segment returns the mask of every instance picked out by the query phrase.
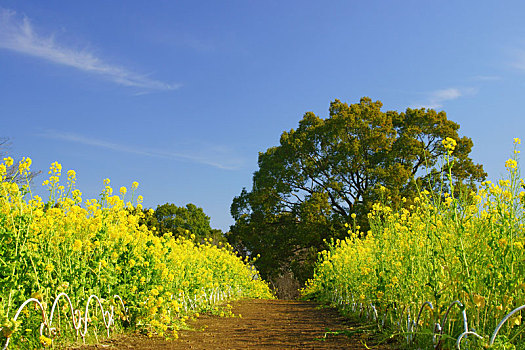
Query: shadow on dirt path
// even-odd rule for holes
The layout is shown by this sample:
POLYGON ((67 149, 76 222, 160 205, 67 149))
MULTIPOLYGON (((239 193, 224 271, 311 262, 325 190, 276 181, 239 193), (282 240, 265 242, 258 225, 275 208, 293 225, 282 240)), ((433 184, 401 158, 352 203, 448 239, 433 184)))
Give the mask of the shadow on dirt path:
POLYGON ((141 335, 128 335, 115 338, 95 346, 83 347, 81 349, 169 349, 173 350, 192 349, 218 350, 225 349, 391 349, 386 345, 374 346, 374 340, 368 338, 368 333, 359 330, 363 325, 346 319, 338 314, 336 310, 328 308, 320 308, 318 304, 312 302, 300 301, 270 300, 245 300, 232 303, 233 314, 243 316, 222 318, 204 315, 189 325, 197 330, 188 330, 180 331, 178 340, 168 341, 158 337, 149 338, 141 335), (327 334, 328 331, 342 331, 345 330, 354 333, 350 337, 344 334, 327 334))

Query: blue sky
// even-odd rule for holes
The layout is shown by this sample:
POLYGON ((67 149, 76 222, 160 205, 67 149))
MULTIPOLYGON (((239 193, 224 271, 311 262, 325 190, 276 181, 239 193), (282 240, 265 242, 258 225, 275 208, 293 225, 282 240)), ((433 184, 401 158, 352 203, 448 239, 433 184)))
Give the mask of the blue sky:
POLYGON ((277 144, 281 133, 295 127, 307 110, 326 117, 330 101, 338 99, 355 104, 364 95, 383 102, 385 110, 404 110, 408 107, 426 107, 446 111, 449 118, 461 125, 460 134, 474 139, 473 159, 482 164, 493 180, 505 174, 504 163, 511 153, 513 137, 525 138, 525 23, 525 2, 519 1, 200 1, 42 1, 0 0, 0 100, 1 136, 11 138, 13 155, 32 157, 34 170, 46 170, 54 160, 77 172, 78 184, 86 199, 99 196, 104 178, 109 177, 116 188, 138 180, 146 208, 169 202, 181 205, 191 202, 201 207, 211 218, 212 226, 225 230, 233 223, 228 211, 232 200, 245 187, 251 188, 252 173, 257 170, 257 153, 277 144))

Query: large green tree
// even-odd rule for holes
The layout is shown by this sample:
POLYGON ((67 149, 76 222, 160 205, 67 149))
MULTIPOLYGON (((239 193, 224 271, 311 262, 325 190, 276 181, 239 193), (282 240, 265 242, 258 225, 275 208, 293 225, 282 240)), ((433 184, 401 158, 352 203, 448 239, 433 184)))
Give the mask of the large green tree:
POLYGON ((380 195, 387 196, 394 207, 404 199, 410 201, 417 193, 418 189, 431 186, 443 186, 440 175, 443 169, 442 155, 446 154, 441 141, 448 137, 453 138, 458 143, 453 155, 456 159, 452 171, 456 190, 472 187, 487 176, 480 165, 474 163, 469 157, 473 144, 471 138, 458 136, 459 125, 447 119, 445 112, 437 112, 431 109, 408 109, 404 112, 382 111, 382 103, 365 97, 359 103, 349 105, 338 100, 330 104, 329 117, 323 119, 310 112, 306 113, 300 122, 298 128, 282 134, 279 145, 259 154, 259 169, 254 173, 252 191, 242 190, 240 195, 234 198, 231 208, 232 215, 235 221, 228 239, 237 248, 253 254, 260 254, 267 258, 259 261, 259 269, 269 278, 285 269, 291 268, 299 279, 303 280, 311 273, 309 269, 317 251, 323 246, 323 239, 344 235, 343 224, 350 221, 349 217, 354 213, 363 228, 367 225, 366 214, 374 202, 378 200, 380 195))
POLYGON ((202 241, 206 237, 212 244, 223 244, 227 242, 225 235, 220 229, 211 228, 210 223, 210 217, 205 214, 203 209, 191 203, 180 207, 172 203, 167 203, 162 205, 158 205, 155 210, 149 209, 142 209, 143 215, 140 223, 146 225, 149 229, 154 231, 157 235, 161 236, 167 233, 171 233, 175 237, 181 237, 190 238, 193 233, 197 241, 202 241))
POLYGON ((179 207, 172 203, 167 203, 158 206, 153 214, 154 218, 150 218, 151 224, 159 234, 163 234, 167 232, 171 232, 175 236, 189 237, 192 234, 199 238, 209 237, 213 229, 210 226, 210 217, 205 214, 203 209, 191 203, 188 204, 184 207, 179 207))

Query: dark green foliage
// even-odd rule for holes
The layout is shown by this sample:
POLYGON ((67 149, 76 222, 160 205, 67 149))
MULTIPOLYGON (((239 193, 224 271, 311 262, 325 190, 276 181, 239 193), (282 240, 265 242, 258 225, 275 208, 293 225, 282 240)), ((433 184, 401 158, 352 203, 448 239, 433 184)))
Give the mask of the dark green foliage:
POLYGON ((172 203, 168 203, 158 206, 152 214, 148 208, 144 210, 144 217, 141 224, 144 224, 154 231, 157 235, 161 236, 170 231, 176 237, 183 237, 188 238, 193 234, 198 241, 202 241, 205 238, 211 239, 213 243, 225 242, 226 240, 222 231, 217 229, 212 229, 210 225, 210 218, 204 212, 202 208, 190 203, 183 207, 179 207, 172 203))
POLYGON ((481 165, 473 163, 468 156, 473 146, 472 139, 458 136, 459 125, 447 119, 445 112, 422 109, 407 109, 405 113, 381 111, 382 103, 365 97, 357 104, 349 105, 338 100, 331 103, 328 118, 323 119, 310 112, 306 112, 297 129, 282 133, 279 145, 259 154, 259 169, 254 173, 251 193, 244 189, 231 205, 231 213, 236 222, 227 238, 233 246, 248 253, 264 256, 257 264, 264 277, 277 276, 284 269, 292 269, 295 275, 302 281, 309 276, 317 251, 323 247, 323 239, 345 236, 344 224, 350 222, 350 215, 356 213, 357 222, 365 232, 368 226, 367 214, 372 205, 382 196, 395 207, 404 202, 410 202, 422 187, 444 186, 439 175, 444 167, 440 160, 445 152, 441 141, 448 137, 455 139, 458 144, 453 154, 456 159, 452 175, 456 183, 455 190, 475 188, 475 184, 487 177, 481 165))

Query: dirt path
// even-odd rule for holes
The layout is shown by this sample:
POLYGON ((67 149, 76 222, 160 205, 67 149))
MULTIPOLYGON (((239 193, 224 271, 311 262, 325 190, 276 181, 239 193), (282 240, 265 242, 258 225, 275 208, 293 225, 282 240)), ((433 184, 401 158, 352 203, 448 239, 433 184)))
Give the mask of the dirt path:
POLYGON ((366 349, 365 343, 371 349, 389 349, 387 345, 373 346, 374 342, 366 332, 356 331, 361 325, 343 318, 334 309, 319 308, 317 304, 309 302, 274 300, 246 300, 232 303, 234 315, 242 314, 242 317, 222 318, 211 316, 202 316, 190 325, 197 330, 180 331, 179 339, 175 341, 167 341, 161 338, 148 338, 144 336, 136 335, 119 337, 99 345, 82 348, 87 349, 109 348, 114 349, 168 349, 172 350, 191 349, 219 350, 224 349, 366 349), (327 331, 343 331, 343 329, 354 333, 349 337, 344 334, 326 334, 327 331))

